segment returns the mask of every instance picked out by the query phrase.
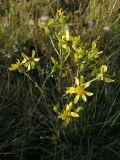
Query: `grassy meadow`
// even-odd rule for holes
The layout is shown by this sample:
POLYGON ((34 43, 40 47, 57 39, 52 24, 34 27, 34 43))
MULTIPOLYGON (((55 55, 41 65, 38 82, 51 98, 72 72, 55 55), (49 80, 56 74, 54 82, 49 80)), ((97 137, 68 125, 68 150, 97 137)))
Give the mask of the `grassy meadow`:
POLYGON ((120 68, 120 0, 0 0, 0 160, 120 160, 120 68))

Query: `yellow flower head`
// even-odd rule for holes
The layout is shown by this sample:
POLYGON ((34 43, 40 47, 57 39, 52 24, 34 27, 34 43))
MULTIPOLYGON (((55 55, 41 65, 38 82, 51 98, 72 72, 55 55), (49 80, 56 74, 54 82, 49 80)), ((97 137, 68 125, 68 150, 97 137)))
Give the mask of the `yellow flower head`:
POLYGON ((11 67, 9 67, 9 70, 13 71, 14 70, 18 70, 21 66, 20 60, 18 58, 16 64, 11 64, 11 67))
POLYGON ((64 14, 64 11, 61 9, 58 10, 58 14, 61 18, 64 14))
POLYGON ((94 40, 92 43, 92 52, 93 56, 95 59, 100 57, 98 56, 104 52, 102 51, 98 51, 98 49, 96 45, 96 42, 94 40))
POLYGON ((106 65, 102 65, 100 68, 100 72, 97 76, 98 81, 99 80, 103 80, 107 83, 115 82, 114 81, 114 80, 110 78, 109 77, 107 73, 108 67, 106 65))
POLYGON ((68 124, 69 123, 71 118, 74 117, 75 118, 79 117, 78 113, 76 112, 71 112, 72 104, 72 102, 70 102, 70 103, 66 105, 66 107, 64 111, 58 115, 58 119, 62 119, 64 121, 68 124))
POLYGON ((68 87, 66 91, 66 94, 74 94, 72 93, 76 94, 76 98, 75 96, 74 101, 75 105, 81 97, 83 100, 84 101, 86 102, 87 101, 86 94, 87 96, 91 96, 94 94, 92 93, 84 90, 89 87, 90 83, 88 82, 83 84, 84 79, 83 76, 80 76, 80 80, 77 78, 75 78, 75 81, 76 87, 68 87))
POLYGON ((35 67, 35 62, 37 62, 41 59, 39 58, 34 58, 35 54, 35 50, 32 51, 32 56, 30 57, 27 56, 23 53, 21 53, 22 57, 24 58, 22 62, 20 63, 24 64, 24 65, 27 69, 28 72, 31 68, 34 69, 35 67))
POLYGON ((11 64, 11 67, 7 68, 11 71, 19 70, 17 71, 21 72, 23 71, 22 65, 19 59, 16 60, 18 61, 14 64, 11 64))
POLYGON ((107 69, 108 69, 106 65, 102 65, 100 69, 101 74, 103 74, 107 73, 107 69))

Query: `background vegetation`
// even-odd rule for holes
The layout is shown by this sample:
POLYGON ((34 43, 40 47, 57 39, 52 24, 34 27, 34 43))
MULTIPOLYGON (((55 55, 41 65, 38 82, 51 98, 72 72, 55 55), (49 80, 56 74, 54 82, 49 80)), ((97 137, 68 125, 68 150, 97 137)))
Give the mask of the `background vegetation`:
MULTIPOLYGON (((48 160, 52 159, 57 160, 108 160, 106 159, 116 160, 120 160, 120 102, 119 98, 120 92, 120 73, 119 69, 120 65, 120 44, 120 0, 114 0, 63 0, 1 0, 0 3, 0 160, 39 160, 43 159, 48 160), (103 83, 102 85, 98 84, 94 85, 95 91, 95 96, 84 107, 84 111, 78 121, 70 124, 65 128, 61 127, 61 122, 58 122, 55 116, 52 104, 58 99, 60 99, 60 95, 55 89, 56 81, 51 76, 48 80, 46 76, 37 70, 35 70, 31 73, 31 76, 36 78, 39 84, 42 81, 46 81, 44 88, 46 94, 43 96, 31 81, 23 75, 16 72, 9 72, 8 68, 16 59, 20 57, 20 53, 23 51, 29 55, 34 48, 36 50, 38 55, 41 59, 41 65, 47 69, 50 59, 51 53, 54 53, 53 48, 43 33, 36 24, 39 17, 48 15, 57 20, 57 10, 63 8, 70 19, 71 32, 78 35, 80 34, 82 41, 90 45, 92 40, 97 39, 99 48, 104 51, 105 56, 108 60, 107 63, 110 68, 110 72, 114 75, 115 83, 108 85, 103 83)), ((63 81, 63 85, 67 82, 63 81)))

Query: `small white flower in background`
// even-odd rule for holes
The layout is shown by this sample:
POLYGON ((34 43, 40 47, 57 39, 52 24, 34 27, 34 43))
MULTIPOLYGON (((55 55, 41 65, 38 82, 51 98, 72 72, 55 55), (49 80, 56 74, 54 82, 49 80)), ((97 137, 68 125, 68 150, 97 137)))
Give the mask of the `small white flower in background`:
POLYGON ((15 43, 13 46, 13 50, 14 52, 18 52, 18 49, 15 43))
POLYGON ((103 30, 109 32, 110 31, 110 27, 109 26, 105 26, 104 28, 103 26, 103 30))
POLYGON ((23 50, 24 52, 28 52, 28 48, 25 46, 24 45, 23 50))
POLYGON ((10 25, 6 20, 3 25, 4 27, 4 29, 8 29, 10 26, 10 25))
POLYGON ((2 57, 10 59, 12 56, 11 54, 6 54, 2 57))
POLYGON ((35 25, 34 20, 30 19, 28 23, 29 23, 29 26, 33 27, 35 25))
POLYGON ((11 54, 7 54, 6 57, 9 59, 12 57, 11 54))
POLYGON ((42 16, 40 19, 41 22, 43 26, 46 26, 50 18, 49 16, 42 16))
POLYGON ((94 25, 92 21, 88 21, 87 25, 88 31, 91 31, 93 29, 94 25))

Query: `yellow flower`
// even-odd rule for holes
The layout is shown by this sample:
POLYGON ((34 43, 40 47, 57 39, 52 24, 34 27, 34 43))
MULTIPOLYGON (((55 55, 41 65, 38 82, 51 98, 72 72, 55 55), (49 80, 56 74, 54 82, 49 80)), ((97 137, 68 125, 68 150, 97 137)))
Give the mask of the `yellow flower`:
POLYGON ((90 83, 88 82, 84 84, 83 83, 84 79, 83 76, 80 76, 80 80, 77 78, 75 78, 75 81, 76 87, 68 87, 66 91, 66 94, 74 94, 72 93, 76 94, 76 98, 75 96, 74 101, 75 105, 79 100, 80 98, 84 99, 82 100, 86 102, 87 101, 86 94, 87 96, 91 96, 94 94, 92 93, 84 90, 90 86, 90 83))
POLYGON ((93 56, 95 59, 100 57, 98 56, 104 52, 102 51, 98 51, 97 47, 96 46, 96 42, 94 40, 92 43, 92 52, 93 56))
POLYGON ((35 62, 37 62, 41 59, 39 58, 34 58, 35 54, 35 50, 33 50, 32 53, 32 57, 29 57, 27 56, 23 53, 21 53, 22 57, 24 58, 22 62, 20 63, 24 64, 24 65, 27 69, 28 72, 31 68, 34 69, 35 67, 35 62))
POLYGON ((74 117, 75 118, 79 117, 78 113, 76 112, 71 112, 72 104, 72 103, 71 101, 68 105, 67 103, 65 110, 63 111, 64 112, 58 115, 58 119, 62 119, 64 121, 68 124, 69 123, 71 118, 74 117))
POLYGON ((100 68, 100 72, 97 76, 98 79, 100 80, 104 80, 105 76, 107 73, 107 66, 106 65, 102 65, 100 68))
POLYGON ((19 70, 17 71, 22 72, 23 72, 22 64, 21 63, 19 59, 17 59, 17 62, 15 64, 11 64, 11 67, 7 68, 11 71, 19 70))
POLYGON ((100 70, 101 74, 105 74, 106 73, 108 68, 106 67, 108 66, 104 65, 102 66, 101 66, 100 70))
POLYGON ((61 9, 58 10, 58 15, 62 17, 64 15, 64 11, 61 9))
POLYGON ((97 76, 98 81, 99 80, 103 80, 108 83, 114 82, 114 80, 108 77, 107 72, 108 69, 106 65, 102 65, 100 68, 100 72, 97 76))

